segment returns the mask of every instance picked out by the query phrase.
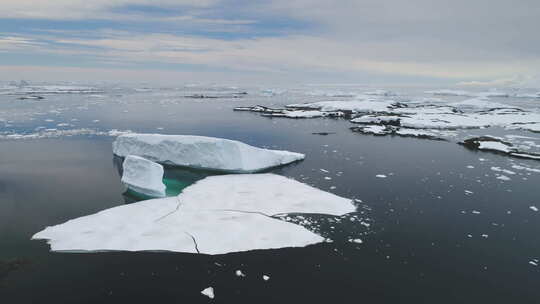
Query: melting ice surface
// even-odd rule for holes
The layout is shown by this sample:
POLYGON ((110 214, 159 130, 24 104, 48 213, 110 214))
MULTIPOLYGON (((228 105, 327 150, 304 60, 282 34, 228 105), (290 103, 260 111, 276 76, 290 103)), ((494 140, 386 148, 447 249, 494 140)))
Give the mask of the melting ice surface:
POLYGON ((286 213, 319 213, 339 215, 357 210, 352 201, 306 185, 288 178, 271 174, 257 174, 253 175, 231 175, 208 177, 187 188, 177 197, 149 200, 113 208, 48 228, 34 235, 32 239, 47 239, 53 251, 103 251, 107 250, 140 251, 146 250, 212 254, 223 254, 232 252, 289 247, 301 247, 322 242, 325 239, 301 226, 280 220, 270 216, 286 213))
POLYGON ((157 162, 194 168, 233 172, 253 172, 260 171, 270 168, 287 164, 304 159, 305 155, 298 153, 257 148, 235 140, 198 136, 176 135, 146 134, 126 134, 118 137, 113 144, 113 153, 119 156, 137 155, 157 162))

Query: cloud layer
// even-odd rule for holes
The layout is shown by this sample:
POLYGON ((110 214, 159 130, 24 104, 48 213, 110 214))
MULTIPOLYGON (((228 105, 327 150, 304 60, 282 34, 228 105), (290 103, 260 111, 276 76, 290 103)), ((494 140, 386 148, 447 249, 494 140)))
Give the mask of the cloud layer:
POLYGON ((392 81, 425 81, 430 78, 437 81, 472 83, 500 83, 498 79, 532 78, 540 68, 540 40, 536 38, 540 22, 540 1, 524 0, 512 2, 499 0, 454 1, 428 0, 395 1, 387 0, 343 0, 338 3, 319 0, 230 1, 218 0, 166 0, 162 1, 140 0, 54 0, 3 0, 0 7, 0 34, 0 65, 29 65, 25 58, 32 57, 32 64, 38 66, 73 67, 74 62, 80 62, 80 66, 99 70, 108 68, 140 70, 145 69, 185 72, 211 72, 219 74, 226 71, 231 75, 262 73, 270 79, 289 78, 308 81, 327 76, 364 80, 376 75, 377 79, 392 81), (20 31, 19 23, 28 25, 20 31))

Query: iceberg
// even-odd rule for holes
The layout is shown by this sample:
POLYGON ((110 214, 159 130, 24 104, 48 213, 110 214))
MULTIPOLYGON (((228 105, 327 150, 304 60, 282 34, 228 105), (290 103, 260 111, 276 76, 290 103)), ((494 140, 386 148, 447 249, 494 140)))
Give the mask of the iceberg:
POLYGON ((113 143, 113 153, 124 158, 129 155, 136 155, 160 163, 194 168, 236 173, 248 173, 262 171, 270 168, 287 164, 304 159, 304 154, 285 151, 271 150, 254 147, 238 141, 210 137, 182 135, 138 134, 121 134, 113 143))
POLYGON ((154 199, 108 209, 95 214, 78 218, 56 226, 49 227, 34 235, 31 239, 47 239, 53 251, 81 252, 92 251, 167 251, 209 254, 221 254, 262 249, 274 249, 288 247, 301 247, 322 242, 324 238, 300 226, 269 216, 287 213, 320 213, 338 215, 355 211, 352 201, 311 187, 288 178, 271 174, 256 174, 252 175, 229 175, 208 177, 187 188, 177 197, 154 199))
POLYGON ((130 189, 136 192, 152 197, 165 197, 166 195, 165 191, 166 187, 163 183, 163 178, 164 170, 162 165, 155 163, 144 158, 132 155, 128 155, 123 162, 123 173, 121 181, 130 189))

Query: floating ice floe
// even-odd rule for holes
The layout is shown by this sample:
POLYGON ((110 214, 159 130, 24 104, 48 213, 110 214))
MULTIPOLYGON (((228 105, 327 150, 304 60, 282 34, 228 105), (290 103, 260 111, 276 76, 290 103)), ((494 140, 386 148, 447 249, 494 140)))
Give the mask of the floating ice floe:
POLYGON ((441 96, 472 96, 472 93, 466 91, 460 90, 443 89, 441 90, 436 90, 426 91, 423 93, 430 94, 441 96))
POLYGON ((397 96, 397 94, 391 91, 379 89, 377 90, 375 90, 362 93, 365 95, 376 96, 397 96))
POLYGON ((44 97, 36 95, 25 95, 18 98, 20 100, 40 100, 44 99, 44 97))
POLYGON ((501 139, 501 138, 490 136, 484 136, 480 137, 476 137, 467 139, 459 143, 462 145, 470 149, 475 150, 480 150, 498 153, 512 156, 520 158, 536 159, 540 159, 540 154, 526 152, 520 151, 512 144, 501 139))
POLYGON ((540 122, 536 122, 538 123, 524 123, 511 125, 506 128, 508 129, 513 129, 526 130, 528 131, 540 133, 540 122))
POLYGON ((113 144, 113 153, 119 156, 136 155, 159 163, 203 169, 215 170, 227 172, 247 173, 260 171, 270 168, 287 164, 304 159, 306 155, 287 151, 271 150, 254 147, 238 141, 211 137, 180 135, 142 134, 126 134, 118 137, 113 144))
POLYGON ((211 299, 214 299, 215 296, 213 287, 209 287, 201 291, 202 296, 203 295, 206 296, 211 299))
POLYGON ((333 112, 325 112, 317 110, 302 110, 280 109, 275 109, 262 106, 256 106, 252 107, 238 107, 234 108, 234 111, 245 111, 261 113, 262 116, 271 117, 301 118, 308 118, 331 117, 341 117, 345 116, 345 113, 337 111, 333 112))
POLYGON ((366 98, 361 100, 341 101, 326 101, 310 103, 300 104, 291 104, 287 105, 288 108, 295 109, 300 109, 317 110, 325 112, 337 112, 335 111, 358 113, 358 112, 362 113, 385 112, 389 111, 396 102, 389 100, 384 100, 373 98, 366 98))
POLYGON ((270 174, 256 174, 254 175, 232 175, 208 177, 187 188, 177 197, 154 199, 108 209, 95 214, 78 218, 56 226, 49 227, 33 236, 32 239, 47 239, 53 251, 83 252, 88 251, 168 251, 211 254, 220 254, 261 249, 269 249, 289 247, 301 247, 325 241, 322 237, 300 226, 268 216, 288 212, 339 214, 356 211, 351 201, 283 177, 270 174))
POLYGON ((511 93, 503 92, 495 90, 484 92, 479 92, 477 93, 461 90, 442 89, 444 90, 436 90, 426 91, 423 93, 441 96, 453 96, 476 97, 485 97, 506 98, 510 97, 521 98, 540 98, 540 92, 536 93, 511 93))
POLYGON ((122 131, 114 129, 109 131, 101 131, 93 129, 84 128, 76 129, 65 130, 51 129, 45 129, 41 127, 38 132, 32 133, 0 133, 0 140, 26 140, 35 139, 58 138, 62 137, 83 136, 87 135, 104 136, 117 136, 121 134, 126 134, 132 131, 122 131))
POLYGON ((384 136, 388 135, 404 137, 413 137, 423 139, 440 140, 444 140, 440 135, 434 132, 423 130, 396 127, 391 125, 364 125, 366 126, 353 127, 349 128, 354 132, 356 132, 364 134, 368 134, 378 136, 384 136))
POLYGON ((163 183, 163 178, 164 170, 162 165, 155 163, 144 158, 132 155, 128 155, 124 160, 123 165, 123 173, 121 181, 131 190, 151 197, 165 197, 166 195, 165 191, 166 187, 163 183))
POLYGON ((517 108, 515 107, 504 104, 491 101, 489 98, 483 97, 476 97, 478 98, 467 99, 463 101, 451 103, 450 105, 459 108, 463 108, 482 109, 505 108, 517 108))
POLYGON ((273 174, 267 174, 247 175, 237 174, 235 175, 211 176, 199 181, 184 190, 181 196, 183 210, 233 210, 245 212, 256 212, 271 215, 290 213, 309 213, 326 214, 340 216, 356 210, 351 200, 312 187, 289 178, 273 174))
POLYGON ((359 94, 358 93, 352 92, 332 91, 324 91, 319 90, 315 91, 307 92, 306 95, 312 96, 331 97, 354 97, 359 94))
POLYGON ((520 98, 540 98, 540 92, 536 92, 538 93, 526 94, 516 94, 515 97, 520 98))
POLYGON ((246 92, 234 92, 230 93, 226 93, 208 94, 204 93, 200 94, 195 94, 183 96, 186 98, 201 99, 211 99, 236 98, 240 98, 244 97, 249 94, 246 92))
POLYGON ((25 84, 27 85, 18 86, 14 89, 9 92, 9 94, 14 95, 34 95, 57 94, 90 94, 103 93, 103 91, 99 89, 92 87, 85 86, 63 85, 35 85, 25 84))

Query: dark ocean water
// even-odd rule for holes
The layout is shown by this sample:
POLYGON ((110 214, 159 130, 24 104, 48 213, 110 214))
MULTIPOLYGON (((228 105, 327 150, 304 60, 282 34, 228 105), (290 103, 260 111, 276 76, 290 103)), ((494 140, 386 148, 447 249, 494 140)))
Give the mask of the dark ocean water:
MULTIPOLYGON (((82 95, 59 96, 22 105, 7 97, 2 97, 4 118, 11 112, 20 119, 9 123, 5 130, 30 133, 38 126, 76 120, 77 127, 177 134, 208 135, 240 140, 252 145, 307 153, 305 161, 270 171, 296 179, 341 196, 357 199, 359 209, 371 224, 369 233, 349 222, 335 223, 326 232, 336 241, 302 248, 254 251, 216 256, 156 252, 54 253, 44 241, 30 241, 31 236, 45 227, 134 201, 125 191, 111 147, 113 137, 92 135, 43 139, 0 141, 0 303, 206 303, 211 301, 199 292, 212 285, 218 303, 539 303, 540 268, 529 263, 540 257, 540 213, 532 211, 529 206, 540 206, 540 173, 517 172, 508 182, 498 179, 491 167, 511 169, 511 165, 520 164, 533 168, 540 168, 540 162, 468 150, 455 143, 406 138, 365 136, 351 132, 347 121, 332 119, 295 120, 262 118, 255 114, 232 112, 233 106, 290 102, 286 97, 249 99, 190 100, 153 93, 99 98, 82 95), (347 242, 348 237, 361 235, 362 244, 347 242), (313 135, 312 132, 332 132, 328 136, 313 135), (246 277, 235 276, 235 270, 242 270, 246 277)), ((168 169, 166 177, 193 181, 203 177, 204 173, 168 169)), ((514 130, 511 134, 532 135, 514 130)))

